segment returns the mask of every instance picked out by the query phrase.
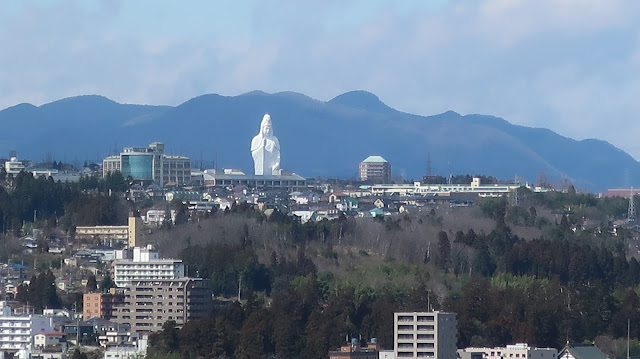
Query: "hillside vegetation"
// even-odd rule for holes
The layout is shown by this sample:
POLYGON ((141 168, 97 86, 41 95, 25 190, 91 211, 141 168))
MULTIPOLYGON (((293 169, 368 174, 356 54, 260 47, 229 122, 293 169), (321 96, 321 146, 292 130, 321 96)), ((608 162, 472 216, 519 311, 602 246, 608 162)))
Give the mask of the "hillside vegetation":
MULTIPOLYGON (((518 205, 510 205, 506 199, 487 199, 470 208, 435 208, 411 215, 388 216, 382 219, 348 218, 304 224, 277 212, 268 217, 245 204, 237 204, 230 210, 147 236, 145 241, 157 245, 162 252, 178 256, 188 264, 190 274, 209 278, 215 293, 221 297, 235 297, 241 289, 242 305, 220 306, 207 319, 191 322, 179 330, 169 325, 153 339, 152 357, 184 356, 251 358, 271 356, 285 358, 320 358, 343 343, 345 336, 368 338, 376 337, 384 348, 393 348, 393 311, 439 309, 458 313, 459 332, 458 345, 502 345, 518 342, 561 348, 568 339, 575 342, 620 338, 626 336, 626 322, 640 319, 640 301, 637 292, 640 281, 640 265, 635 257, 635 232, 627 228, 613 228, 613 221, 625 215, 628 201, 622 198, 599 198, 574 192, 537 194, 522 191, 518 205)), ((640 327, 631 326, 631 336, 638 339, 640 327)), ((617 346, 609 345, 608 350, 615 355, 617 346)))

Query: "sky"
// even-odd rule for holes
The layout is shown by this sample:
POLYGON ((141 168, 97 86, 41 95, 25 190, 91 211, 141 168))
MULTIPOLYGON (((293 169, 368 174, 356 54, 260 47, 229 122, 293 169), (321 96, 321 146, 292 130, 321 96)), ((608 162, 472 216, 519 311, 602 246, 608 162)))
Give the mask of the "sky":
POLYGON ((198 95, 210 93, 232 96, 255 90, 270 92, 293 91, 324 101, 351 90, 368 90, 397 110, 423 115, 436 114, 451 110, 464 114, 486 114, 501 117, 512 123, 532 127, 543 127, 575 139, 595 138, 606 140, 640 160, 640 51, 640 0, 419 0, 415 1, 347 0, 301 1, 297 0, 189 1, 130 0, 57 0, 23 1, 3 1, 0 14, 0 109, 26 102, 39 105, 66 97, 96 93, 122 103, 176 105, 198 95))

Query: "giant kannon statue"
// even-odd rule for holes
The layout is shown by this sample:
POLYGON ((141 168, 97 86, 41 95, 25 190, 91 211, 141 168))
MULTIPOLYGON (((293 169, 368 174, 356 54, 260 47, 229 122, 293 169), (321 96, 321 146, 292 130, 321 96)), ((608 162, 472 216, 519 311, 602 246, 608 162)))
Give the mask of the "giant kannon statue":
POLYGON ((271 118, 269 114, 265 114, 262 120, 259 133, 251 140, 251 151, 254 163, 255 175, 280 175, 280 147, 278 139, 273 134, 271 118))

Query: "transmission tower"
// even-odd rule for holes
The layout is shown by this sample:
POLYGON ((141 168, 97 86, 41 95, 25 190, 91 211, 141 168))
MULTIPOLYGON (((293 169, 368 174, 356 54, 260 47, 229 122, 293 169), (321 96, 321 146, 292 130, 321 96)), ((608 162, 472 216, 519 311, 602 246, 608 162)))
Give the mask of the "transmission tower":
POLYGON ((515 188, 515 189, 511 191, 510 201, 512 206, 518 206, 519 204, 519 199, 518 197, 519 193, 518 188, 515 188))
POLYGON ((634 193, 633 188, 631 188, 630 193, 628 210, 627 221, 630 222, 635 222, 636 220, 636 213, 634 201, 634 193))

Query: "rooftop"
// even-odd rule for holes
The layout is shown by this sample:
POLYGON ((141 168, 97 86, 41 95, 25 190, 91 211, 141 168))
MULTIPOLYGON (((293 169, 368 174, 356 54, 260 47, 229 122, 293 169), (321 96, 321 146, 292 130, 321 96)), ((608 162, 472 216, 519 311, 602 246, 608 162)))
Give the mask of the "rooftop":
POLYGON ((361 162, 365 163, 384 163, 389 162, 381 156, 374 155, 376 156, 371 156, 367 157, 364 161, 361 162))

